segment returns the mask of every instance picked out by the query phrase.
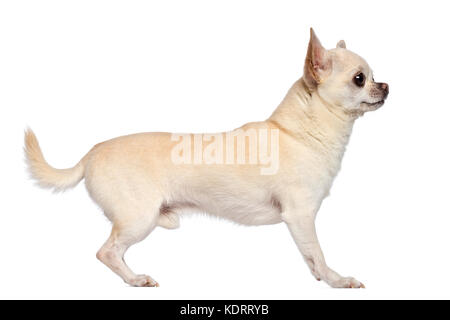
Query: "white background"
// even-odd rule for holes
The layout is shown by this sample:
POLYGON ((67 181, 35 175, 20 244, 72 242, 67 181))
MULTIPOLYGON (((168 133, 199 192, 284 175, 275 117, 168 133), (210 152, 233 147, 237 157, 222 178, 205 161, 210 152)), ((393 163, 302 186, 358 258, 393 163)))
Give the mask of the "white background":
POLYGON ((0 298, 81 298, 204 299, 399 298, 449 298, 450 277, 449 134, 449 24, 447 2, 359 1, 166 1, 162 2, 134 1, 2 1, 0 5, 0 111, 1 170, 0 233, 0 298), (143 242, 131 248, 125 258, 137 273, 148 273, 161 284, 161 288, 130 288, 95 258, 95 253, 109 235, 110 224, 89 198, 82 183, 73 190, 56 195, 36 187, 27 177, 23 160, 23 131, 28 124, 36 132, 47 160, 56 167, 71 167, 96 143, 116 136, 144 131, 211 132, 235 128, 246 122, 267 119, 292 84, 301 74, 311 25, 325 46, 331 48, 343 37, 349 48, 364 57, 374 69, 376 80, 390 83, 391 93, 385 107, 357 121, 340 173, 318 216, 318 233, 328 264, 341 274, 355 277, 367 286, 367 290, 333 290, 311 276, 284 225, 261 227, 244 227, 202 216, 184 218, 180 229, 173 231, 157 229, 143 242))

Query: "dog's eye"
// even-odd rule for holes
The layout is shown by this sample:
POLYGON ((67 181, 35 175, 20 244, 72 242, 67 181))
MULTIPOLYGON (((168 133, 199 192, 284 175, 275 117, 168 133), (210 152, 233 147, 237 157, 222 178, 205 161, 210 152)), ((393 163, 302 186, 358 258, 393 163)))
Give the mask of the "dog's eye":
POLYGON ((362 73, 358 73, 353 79, 354 84, 359 87, 364 87, 366 79, 365 75, 362 73))

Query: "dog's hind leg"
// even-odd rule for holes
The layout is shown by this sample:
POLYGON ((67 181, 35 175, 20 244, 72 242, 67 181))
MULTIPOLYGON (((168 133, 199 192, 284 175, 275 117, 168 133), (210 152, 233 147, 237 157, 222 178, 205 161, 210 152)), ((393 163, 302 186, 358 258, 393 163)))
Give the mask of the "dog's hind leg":
POLYGON ((114 222, 113 228, 110 237, 97 253, 97 258, 123 279, 124 281, 132 286, 141 287, 156 287, 160 285, 148 275, 136 275, 127 265, 124 260, 124 254, 130 246, 142 240, 153 230, 156 225, 158 216, 156 212, 154 215, 148 216, 132 216, 123 221, 118 222, 114 222))

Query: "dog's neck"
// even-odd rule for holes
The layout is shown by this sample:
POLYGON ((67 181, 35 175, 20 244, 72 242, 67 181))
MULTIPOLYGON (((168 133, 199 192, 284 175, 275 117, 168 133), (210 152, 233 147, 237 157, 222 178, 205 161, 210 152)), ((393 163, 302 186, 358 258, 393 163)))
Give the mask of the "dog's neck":
POLYGON ((319 96, 316 91, 310 91, 301 77, 291 88, 284 99, 268 120, 280 128, 280 130, 294 137, 295 139, 303 141, 317 149, 327 152, 334 151, 342 156, 349 139, 354 124, 355 118, 340 108, 330 105, 319 96))

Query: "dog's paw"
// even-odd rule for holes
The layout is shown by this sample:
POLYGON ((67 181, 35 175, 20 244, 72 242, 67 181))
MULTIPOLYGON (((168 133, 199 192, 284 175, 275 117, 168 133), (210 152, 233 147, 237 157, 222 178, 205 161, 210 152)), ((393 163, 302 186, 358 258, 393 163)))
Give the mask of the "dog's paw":
POLYGON ((363 284, 357 280, 351 277, 345 277, 331 283, 329 284, 334 288, 365 288, 364 284, 363 284))
POLYGON ((317 281, 321 281, 321 276, 318 274, 320 273, 318 273, 313 270, 312 269, 311 273, 317 281))
POLYGON ((129 282, 130 285, 136 287, 159 287, 159 284, 153 279, 150 276, 146 275, 137 275, 135 278, 130 281, 129 282))

